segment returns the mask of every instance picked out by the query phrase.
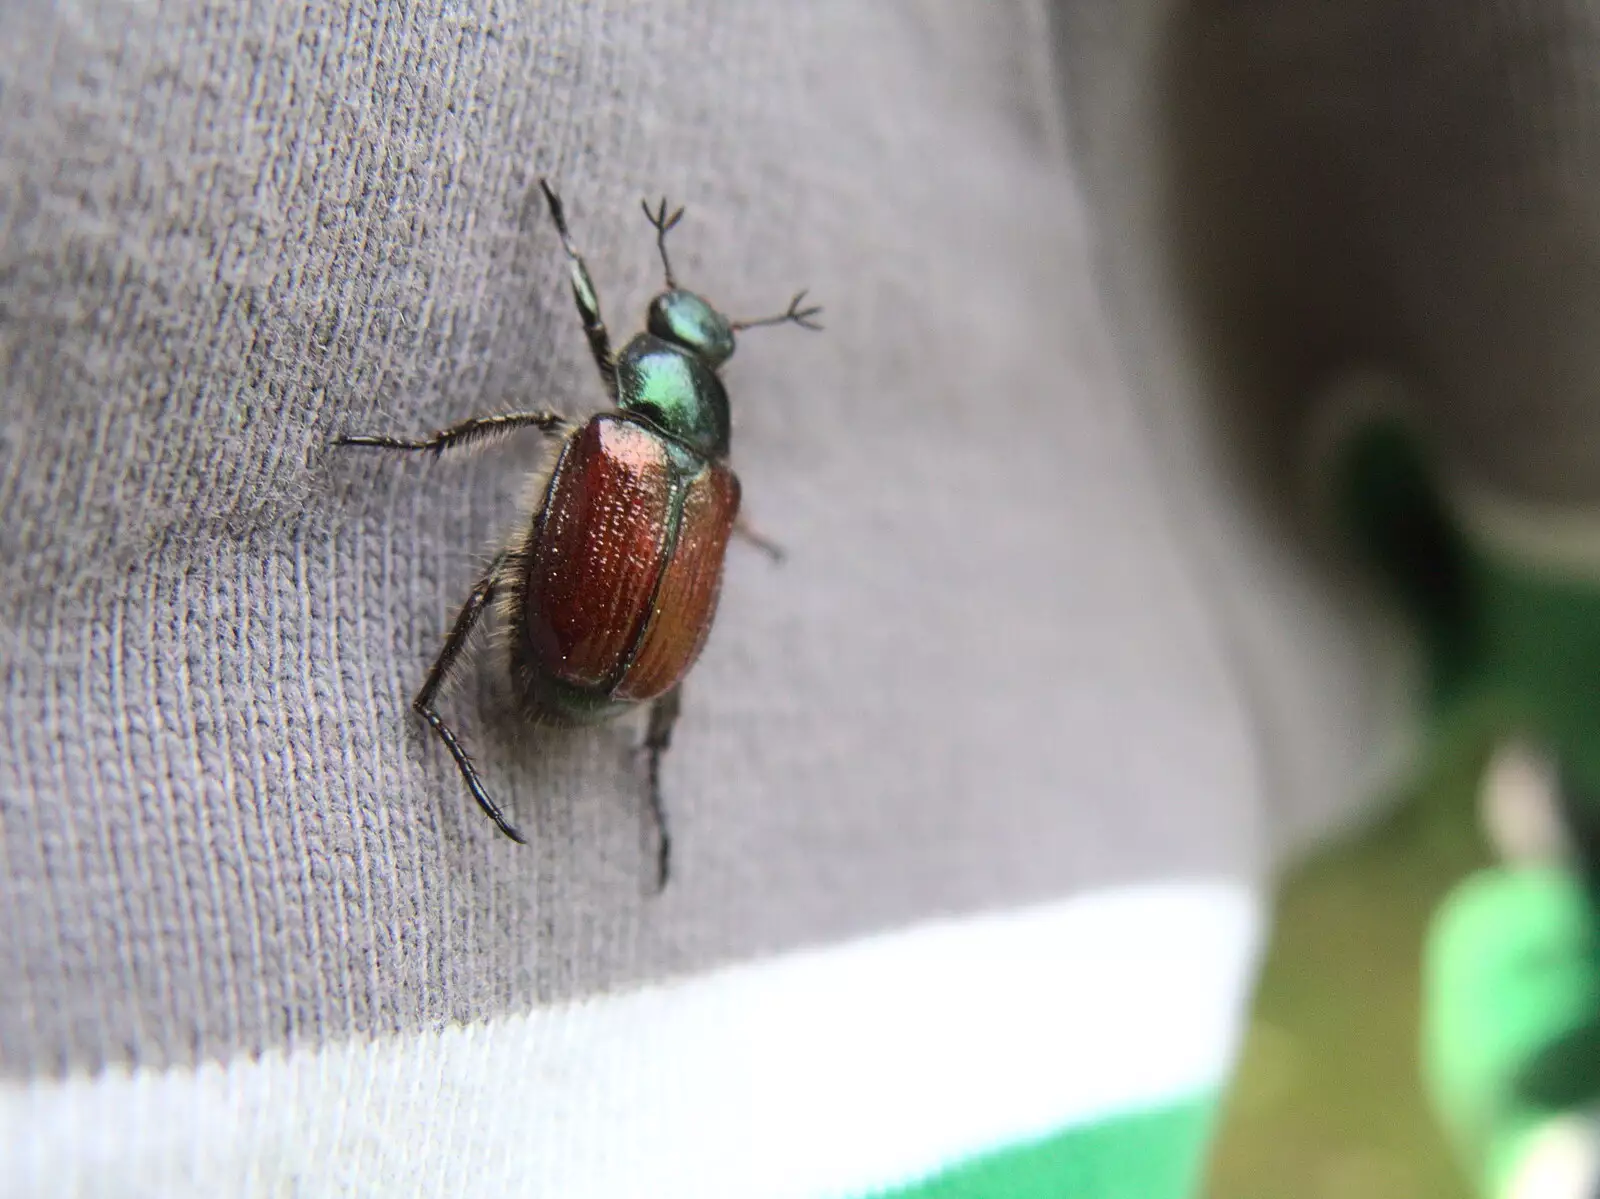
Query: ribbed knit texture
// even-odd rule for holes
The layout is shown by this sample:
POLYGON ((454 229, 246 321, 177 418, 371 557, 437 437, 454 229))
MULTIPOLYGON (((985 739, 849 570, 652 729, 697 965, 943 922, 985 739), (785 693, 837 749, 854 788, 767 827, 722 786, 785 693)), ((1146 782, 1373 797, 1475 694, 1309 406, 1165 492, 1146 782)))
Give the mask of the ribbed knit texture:
POLYGON ((167 1063, 482 1016, 801 944, 1136 879, 1251 873, 1350 814, 1379 709, 1365 617, 1239 480, 1292 457, 1283 411, 1347 356, 1387 353, 1438 387, 1431 413, 1462 461, 1503 487, 1581 499, 1593 413, 1592 38, 1588 5, 1432 6, 1407 25, 1360 5, 1286 32, 1271 6, 1087 5, 534 3, 223 5, 39 1, 0 9, 0 1066, 16 1076, 116 1061, 167 1063), (529 197, 540 173, 560 185, 619 343, 660 281, 638 197, 666 193, 689 210, 673 241, 679 275, 737 315, 771 312, 803 285, 826 307, 827 332, 752 331, 727 371, 747 514, 791 552, 782 569, 734 547, 717 628, 692 681, 665 781, 679 852, 673 890, 649 901, 637 722, 578 733, 532 732, 506 711, 499 659, 486 640, 445 709, 534 844, 521 850, 495 836, 407 705, 521 487, 536 438, 454 464, 328 453, 336 433, 427 430, 471 414, 549 404, 578 414, 600 402, 548 219, 529 197), (1285 301, 1273 281, 1356 242, 1360 286, 1332 308, 1285 301), (1298 104, 1325 123, 1295 173, 1279 160, 1298 104), (1289 216, 1264 241, 1243 197, 1289 216), (1462 139, 1456 155, 1424 155, 1436 128, 1462 139), (1527 465, 1548 452, 1563 470, 1532 481, 1527 465), (1254 365, 1211 376, 1219 350, 1254 365))
POLYGON ((9 5, 0 20, 0 280, 5 362, 0 487, 5 683, 0 696, 0 1068, 17 1075, 118 1061, 160 1064, 479 1017, 791 946, 1128 879, 1247 871, 1253 782, 1239 704, 1159 513, 1158 494, 1103 336, 1038 13, 1012 7, 436 3, 410 6, 9 5), (679 276, 739 316, 775 311, 802 285, 826 306, 827 331, 752 330, 727 369, 747 514, 790 552, 781 569, 735 545, 717 626, 692 682, 664 782, 678 850, 673 888, 651 900, 638 721, 575 733, 530 730, 504 708, 503 663, 486 637, 444 709, 533 844, 518 848, 495 835, 408 706, 539 451, 534 434, 462 462, 329 453, 336 433, 426 430, 472 414, 548 404, 581 414, 603 399, 571 305, 559 245, 532 188, 541 173, 561 187, 618 343, 635 330, 660 271, 638 198, 665 193, 689 209, 672 242, 679 276))

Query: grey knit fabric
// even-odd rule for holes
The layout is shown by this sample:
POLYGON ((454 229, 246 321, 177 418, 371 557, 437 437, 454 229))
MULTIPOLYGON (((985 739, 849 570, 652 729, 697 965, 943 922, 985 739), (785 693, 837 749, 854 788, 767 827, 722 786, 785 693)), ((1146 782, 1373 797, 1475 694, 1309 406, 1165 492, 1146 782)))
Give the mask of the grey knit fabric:
MULTIPOLYGON (((1577 96, 1566 140, 1507 133, 1529 150, 1479 193, 1386 141, 1388 193, 1366 185, 1363 131, 1409 95, 1345 46, 1439 58, 1492 115, 1511 78, 1492 49, 1342 16, 1325 64, 1262 5, 1178 15, 1154 4, 708 3, 131 4, 90 1, 0 8, 0 612, 4 612, 0 823, 0 1069, 15 1076, 118 1061, 164 1063, 457 1020, 915 920, 1142 878, 1249 873, 1351 811, 1376 711, 1370 625, 1287 529, 1265 520, 1218 441, 1274 458, 1288 439, 1261 397, 1308 395, 1316 372, 1258 373, 1237 393, 1210 381, 1188 318, 1241 311, 1240 293, 1170 268, 1194 228, 1163 205, 1173 180, 1200 179, 1224 214, 1251 213, 1206 172, 1220 151, 1170 175, 1170 81, 1199 89, 1214 138, 1293 196, 1341 178, 1378 247, 1349 312, 1369 312, 1390 341, 1297 332, 1323 314, 1290 310, 1300 365, 1401 344, 1474 418, 1447 422, 1467 450, 1505 441, 1504 390, 1469 390, 1441 368, 1464 340, 1491 354, 1485 309, 1505 289, 1466 211, 1525 195, 1515 178, 1593 136, 1577 96), (445 707, 533 844, 509 845, 484 820, 407 706, 541 450, 534 435, 465 461, 409 462, 329 453, 339 432, 414 431, 524 404, 587 412, 602 399, 567 292, 558 240, 531 194, 540 173, 560 184, 616 336, 635 328, 658 271, 637 198, 664 192, 689 208, 674 240, 680 276, 738 314, 771 311, 803 284, 827 307, 827 333, 750 332, 728 370, 747 514, 790 551, 781 569, 738 547, 665 775, 678 852, 674 887, 650 899, 638 721, 578 733, 530 729, 508 710, 501 658, 487 639, 445 707), (1270 165, 1317 65, 1341 68, 1364 104, 1322 115, 1339 157, 1298 177, 1270 165)), ((1576 46, 1553 5, 1483 15, 1576 46)), ((1301 219, 1270 261, 1289 278, 1327 228, 1301 219)), ((1244 360, 1286 335, 1249 306, 1244 360)), ((1254 245, 1241 215, 1214 224, 1230 247, 1254 245)), ((1527 481, 1517 455, 1491 456, 1507 480, 1527 481)))

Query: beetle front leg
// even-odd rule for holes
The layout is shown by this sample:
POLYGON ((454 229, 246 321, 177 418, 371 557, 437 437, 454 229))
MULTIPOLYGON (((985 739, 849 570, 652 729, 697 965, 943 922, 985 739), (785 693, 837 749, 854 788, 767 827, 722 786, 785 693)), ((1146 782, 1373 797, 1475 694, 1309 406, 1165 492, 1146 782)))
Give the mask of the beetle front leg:
POLYGON ((452 755, 473 798, 502 834, 521 845, 527 841, 508 820, 483 786, 472 762, 453 731, 443 720, 433 705, 439 690, 456 664, 475 625, 494 596, 505 557, 503 553, 496 558, 463 605, 452 629, 422 688, 413 701, 413 709, 424 718, 452 755))
POLYGON ((437 457, 448 450, 495 439, 521 429, 533 427, 547 434, 565 433, 570 426, 565 417, 552 411, 527 411, 467 419, 423 438, 410 439, 384 435, 347 435, 336 438, 333 444, 340 446, 389 449, 408 451, 432 451, 437 457))
POLYGON ((608 332, 602 318, 598 296, 584 260, 572 241, 566 221, 563 204, 555 191, 542 177, 539 182, 570 263, 571 283, 574 298, 592 354, 610 399, 614 404, 619 396, 615 361, 610 348, 608 332))
POLYGON ((670 746, 672 733, 681 711, 681 686, 673 688, 655 700, 651 707, 645 746, 648 753, 648 803, 657 831, 657 894, 664 890, 670 874, 671 843, 660 780, 661 759, 670 746))

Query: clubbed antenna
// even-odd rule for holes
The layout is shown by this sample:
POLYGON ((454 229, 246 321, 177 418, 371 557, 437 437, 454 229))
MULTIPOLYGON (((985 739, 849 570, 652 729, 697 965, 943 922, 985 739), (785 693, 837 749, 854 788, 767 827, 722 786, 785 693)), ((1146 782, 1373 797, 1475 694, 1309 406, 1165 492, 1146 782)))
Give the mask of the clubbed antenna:
POLYGON ((812 319, 822 312, 821 306, 813 306, 801 309, 800 306, 807 294, 807 290, 801 290, 792 298, 785 312, 764 318, 735 321, 731 323, 731 328, 737 332, 756 327, 792 323, 811 331, 821 331, 823 327, 812 319))
POLYGON ((663 196, 654 211, 647 200, 641 200, 641 206, 647 218, 657 232, 657 243, 664 270, 667 290, 676 290, 676 283, 666 247, 666 234, 675 227, 684 215, 684 208, 680 206, 669 214, 667 198, 663 196))

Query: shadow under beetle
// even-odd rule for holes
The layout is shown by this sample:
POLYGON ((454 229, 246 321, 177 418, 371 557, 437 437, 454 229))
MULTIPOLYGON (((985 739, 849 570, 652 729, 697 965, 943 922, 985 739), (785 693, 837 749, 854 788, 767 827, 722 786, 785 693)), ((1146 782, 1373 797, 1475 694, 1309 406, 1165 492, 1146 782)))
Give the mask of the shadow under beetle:
POLYGON ((679 712, 682 681, 703 648, 717 608, 727 539, 736 531, 777 558, 780 552, 739 522, 740 484, 725 462, 730 438, 729 400, 717 370, 734 354, 736 331, 784 322, 815 330, 820 307, 803 307, 804 290, 778 316, 731 321, 701 296, 677 286, 665 242, 685 210, 642 205, 655 231, 667 288, 650 302, 645 329, 614 355, 591 277, 570 236, 561 200, 542 178, 540 186, 568 258, 573 294, 589 347, 613 407, 576 426, 555 411, 526 411, 469 419, 420 439, 358 434, 339 437, 335 445, 441 453, 531 427, 563 441, 547 480, 532 492, 537 503, 475 584, 412 706, 450 751, 473 798, 506 837, 526 843, 489 794, 464 748, 434 703, 480 617, 493 604, 510 629, 511 669, 530 714, 565 723, 599 723, 648 700, 648 801, 657 831, 657 887, 664 888, 670 871, 670 843, 660 786, 660 765, 679 712))

